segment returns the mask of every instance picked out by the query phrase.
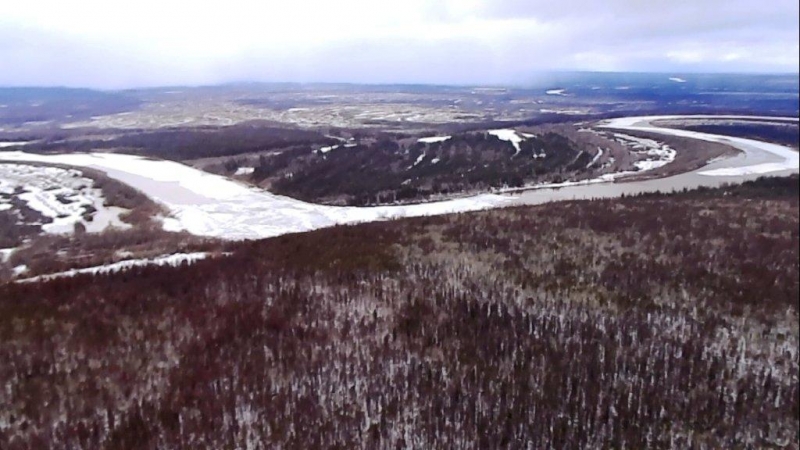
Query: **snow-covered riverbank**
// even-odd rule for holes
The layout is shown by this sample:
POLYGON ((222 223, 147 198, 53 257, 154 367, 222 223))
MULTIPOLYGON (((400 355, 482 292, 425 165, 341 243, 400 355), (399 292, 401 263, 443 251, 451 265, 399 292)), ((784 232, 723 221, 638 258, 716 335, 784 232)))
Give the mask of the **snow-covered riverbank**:
POLYGON ((236 239, 253 239, 311 230, 335 225, 407 217, 462 212, 506 205, 514 200, 510 197, 492 194, 486 194, 444 201, 410 205, 370 207, 341 207, 313 204, 263 191, 224 177, 204 172, 173 161, 157 160, 130 155, 105 153, 49 155, 40 155, 21 152, 2 152, 0 160, 55 163, 96 169, 139 190, 167 207, 172 216, 164 220, 165 229, 176 231, 184 230, 197 235, 236 239))

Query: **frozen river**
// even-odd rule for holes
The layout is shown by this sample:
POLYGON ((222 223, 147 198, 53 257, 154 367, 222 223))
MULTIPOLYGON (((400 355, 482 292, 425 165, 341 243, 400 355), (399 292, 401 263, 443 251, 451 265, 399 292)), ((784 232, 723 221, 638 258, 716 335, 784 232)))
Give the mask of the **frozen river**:
MULTIPOLYGON (((97 169, 143 192, 170 210, 170 217, 164 219, 164 227, 169 230, 184 230, 194 234, 232 239, 254 239, 310 230, 341 224, 468 211, 519 204, 538 204, 559 200, 601 198, 655 191, 666 191, 744 181, 763 175, 784 175, 798 172, 798 153, 786 147, 753 140, 664 128, 653 123, 665 119, 710 118, 748 118, 741 116, 652 116, 613 119, 598 126, 622 131, 635 130, 727 143, 743 151, 737 156, 713 162, 697 170, 665 178, 634 182, 600 183, 531 190, 515 195, 486 194, 444 201, 413 205, 369 207, 341 207, 313 204, 270 193, 221 176, 210 174, 176 162, 150 159, 131 155, 106 153, 39 155, 16 151, 0 152, 0 160, 54 163, 97 169)), ((797 122, 797 118, 769 118, 778 121, 797 122)))

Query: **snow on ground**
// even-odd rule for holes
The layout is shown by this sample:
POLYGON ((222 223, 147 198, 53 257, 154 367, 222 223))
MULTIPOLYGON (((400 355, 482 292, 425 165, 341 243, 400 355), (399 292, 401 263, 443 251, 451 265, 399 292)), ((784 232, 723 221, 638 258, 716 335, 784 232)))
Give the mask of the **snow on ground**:
POLYGON ((516 150, 515 154, 512 156, 516 156, 521 150, 519 144, 531 135, 519 133, 512 129, 498 129, 494 130, 489 130, 488 133, 496 137, 501 140, 506 141, 511 143, 516 150))
POLYGON ((654 140, 627 135, 619 133, 614 133, 616 141, 634 150, 634 152, 640 155, 645 155, 646 159, 641 160, 634 162, 634 166, 640 171, 651 170, 668 164, 674 160, 676 156, 676 151, 665 144, 661 144, 654 140))
POLYGON ((670 120, 692 120, 697 119, 704 120, 708 119, 723 120, 766 120, 787 123, 799 123, 800 119, 795 117, 746 116, 734 115, 692 115, 690 116, 645 116, 617 118, 602 122, 598 127, 622 130, 634 130, 671 135, 727 144, 734 144, 746 150, 740 158, 745 160, 744 165, 699 171, 699 175, 712 176, 738 176, 756 174, 764 174, 789 170, 797 171, 800 164, 799 153, 790 148, 783 146, 750 139, 718 135, 678 129, 663 128, 651 124, 652 122, 670 120), (746 151, 752 148, 759 151, 753 152, 746 151))
POLYGON ((598 152, 589 163, 588 163, 586 167, 587 169, 594 165, 604 153, 603 149, 598 147, 598 152))
POLYGON ((413 164, 406 169, 409 170, 415 167, 423 161, 426 156, 426 153, 423 152, 423 153, 419 155, 413 164))
POLYGON ((569 181, 554 183, 545 183, 529 185, 513 188, 505 188, 497 190, 498 193, 510 193, 534 190, 543 189, 557 189, 597 184, 602 183, 607 183, 626 175, 637 173, 633 171, 627 171, 625 172, 619 172, 604 174, 596 178, 573 181, 569 181))
POLYGON ((255 167, 240 167, 235 171, 234 175, 247 175, 251 174, 255 171, 255 167))
POLYGON ((539 110, 539 112, 545 114, 547 113, 552 114, 575 115, 581 115, 586 113, 585 111, 581 110, 558 109, 551 109, 543 108, 539 110))
POLYGON ((28 143, 26 142, 21 141, 19 142, 0 142, 0 148, 4 148, 16 146, 26 145, 28 143))
POLYGON ((357 146, 358 144, 349 140, 345 144, 341 145, 336 144, 338 145, 326 146, 321 148, 315 151, 315 153, 320 153, 324 154, 341 147, 347 148, 351 148, 357 146))
POLYGON ((677 77, 670 77, 669 80, 674 82, 681 83, 685 83, 686 81, 687 80, 677 77))
POLYGON ((340 147, 340 145, 334 145, 330 146, 326 146, 319 149, 318 152, 324 154, 336 149, 340 147))
POLYGON ((1 152, 0 159, 20 161, 46 162, 92 168, 103 171, 109 176, 132 186, 166 207, 172 214, 163 221, 164 228, 171 231, 184 230, 196 235, 221 237, 231 239, 253 239, 311 230, 335 225, 405 217, 463 212, 511 204, 513 197, 487 194, 424 204, 369 207, 341 207, 313 204, 278 195, 234 181, 228 178, 204 172, 176 162, 150 159, 131 155, 103 153, 51 155, 38 155, 21 152, 1 152))
MULTIPOLYGON (((765 163, 752 166, 744 167, 721 168, 697 172, 701 175, 708 176, 737 176, 759 174, 764 174, 787 170, 787 166, 783 163, 765 163)), ((798 165, 794 164, 794 169, 798 170, 798 165)))
POLYGON ((348 142, 348 139, 338 136, 329 135, 325 135, 326 138, 334 139, 339 141, 342 142, 348 142))
MULTIPOLYGON (((702 135, 713 136, 718 140, 727 138, 727 136, 711 135, 704 133, 668 128, 663 128, 651 124, 654 122, 665 121, 710 120, 737 120, 750 121, 754 120, 763 121, 770 121, 790 123, 800 123, 800 118, 794 117, 758 116, 726 115, 699 115, 673 115, 633 116, 610 119, 602 121, 599 125, 600 128, 625 129, 631 130, 652 131, 661 134, 668 134, 689 137, 695 137, 695 135, 702 135)), ((702 140, 710 140, 706 137, 696 137, 702 140)), ((761 142, 759 141, 748 140, 754 142, 761 142)))
POLYGON ((190 264, 208 257, 208 254, 204 252, 197 252, 195 253, 180 253, 162 256, 150 259, 137 259, 121 261, 116 263, 79 269, 72 269, 67 271, 44 275, 18 280, 18 282, 25 283, 51 280, 56 278, 71 277, 81 274, 105 274, 114 273, 136 267, 153 265, 158 266, 163 266, 167 265, 175 267, 185 263, 190 264))
POLYGON ((0 249, 0 263, 4 263, 7 262, 13 252, 16 251, 16 248, 2 248, 4 249, 0 249))
POLYGON ((0 164, 0 209, 10 209, 11 198, 16 197, 26 203, 28 207, 51 219, 52 223, 42 224, 42 230, 49 233, 68 233, 73 231, 75 223, 83 223, 87 231, 92 232, 102 231, 109 226, 124 228, 131 226, 119 220, 119 215, 127 211, 121 208, 103 206, 104 200, 101 190, 93 187, 93 181, 85 177, 78 170, 36 166, 21 164, 0 164), (90 222, 82 217, 88 213, 93 218, 90 222), (18 193, 18 189, 24 192, 18 193))
POLYGON ((566 89, 550 89, 552 90, 547 90, 546 93, 548 95, 565 95, 565 93, 566 89))
POLYGON ((426 137, 420 138, 419 137, 418 142, 427 144, 434 143, 443 142, 451 138, 453 136, 435 136, 433 137, 426 137))

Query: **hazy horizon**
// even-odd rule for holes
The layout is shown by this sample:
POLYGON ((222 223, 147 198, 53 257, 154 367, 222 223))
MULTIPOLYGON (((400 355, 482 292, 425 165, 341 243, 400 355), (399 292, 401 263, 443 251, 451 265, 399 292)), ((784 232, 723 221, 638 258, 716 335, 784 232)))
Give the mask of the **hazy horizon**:
POLYGON ((348 0, 333 3, 316 0, 299 0, 286 4, 263 4, 254 0, 200 3, 143 1, 119 6, 96 0, 69 2, 35 0, 0 5, 0 86, 48 86, 117 89, 174 86, 204 86, 235 83, 311 83, 463 85, 517 86, 530 84, 549 73, 580 72, 618 72, 681 74, 797 74, 800 63, 798 1, 778 0, 763 8, 754 8, 752 1, 690 0, 640 2, 636 0, 546 2, 517 0, 442 0, 436 1, 410 0, 400 3, 348 0))
POLYGON ((208 83, 158 84, 138 86, 116 87, 101 87, 86 85, 63 85, 59 84, 41 85, 22 84, 14 85, 0 84, 0 89, 83 89, 108 92, 132 90, 151 90, 184 88, 189 89, 217 88, 226 87, 245 87, 249 85, 279 86, 284 85, 331 87, 341 86, 366 87, 417 87, 468 88, 529 89, 538 89, 561 86, 559 82, 564 83, 570 75, 592 74, 607 75, 638 75, 661 76, 665 81, 672 77, 686 77, 689 82, 696 81, 691 77, 734 77, 741 76, 764 77, 793 77, 795 81, 800 80, 800 73, 796 72, 671 72, 655 71, 651 72, 639 71, 587 71, 552 71, 544 73, 532 74, 529 81, 512 83, 445 83, 423 82, 359 82, 337 81, 245 80, 232 80, 208 83))

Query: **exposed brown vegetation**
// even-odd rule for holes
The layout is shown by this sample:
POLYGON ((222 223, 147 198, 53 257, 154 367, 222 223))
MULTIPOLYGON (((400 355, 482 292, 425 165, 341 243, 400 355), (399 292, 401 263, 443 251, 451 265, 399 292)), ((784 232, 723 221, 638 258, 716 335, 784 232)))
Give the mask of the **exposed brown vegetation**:
POLYGON ((798 178, 794 177, 714 190, 589 202, 574 202, 335 228, 242 244, 233 256, 179 268, 139 268, 112 276, 83 276, 40 284, 0 286, 0 447, 7 449, 48 448, 581 448, 798 448, 797 298, 798 294, 798 178))

